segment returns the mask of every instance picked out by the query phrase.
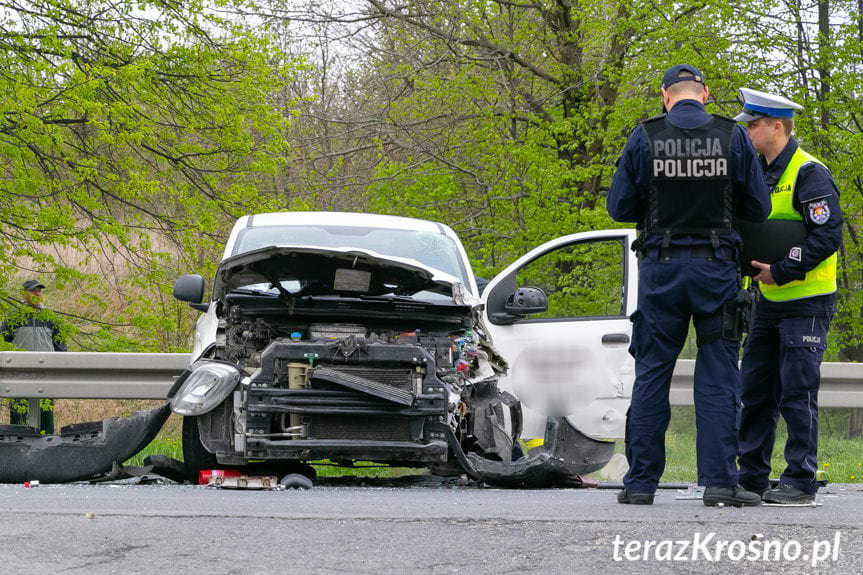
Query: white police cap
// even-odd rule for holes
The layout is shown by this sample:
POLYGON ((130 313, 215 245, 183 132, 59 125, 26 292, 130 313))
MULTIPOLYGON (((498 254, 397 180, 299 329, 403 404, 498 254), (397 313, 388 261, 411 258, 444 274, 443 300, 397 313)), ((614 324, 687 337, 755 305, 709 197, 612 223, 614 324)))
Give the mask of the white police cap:
POLYGON ((785 118, 792 118, 796 110, 802 110, 802 106, 782 96, 759 91, 747 88, 740 88, 739 91, 744 110, 733 119, 739 122, 750 122, 762 117, 785 118))

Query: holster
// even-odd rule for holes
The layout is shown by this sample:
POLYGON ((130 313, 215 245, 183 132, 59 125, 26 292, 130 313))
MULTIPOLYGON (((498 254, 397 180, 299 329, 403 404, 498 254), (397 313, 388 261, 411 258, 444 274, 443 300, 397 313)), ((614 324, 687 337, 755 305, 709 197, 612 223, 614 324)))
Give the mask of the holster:
POLYGON ((754 295, 749 289, 740 289, 737 293, 735 299, 724 304, 722 314, 722 338, 729 340, 739 341, 744 333, 748 333, 751 329, 755 299, 754 295))
POLYGON ((643 235, 639 233, 635 240, 632 243, 630 248, 636 255, 640 259, 644 257, 645 253, 645 247, 643 235))

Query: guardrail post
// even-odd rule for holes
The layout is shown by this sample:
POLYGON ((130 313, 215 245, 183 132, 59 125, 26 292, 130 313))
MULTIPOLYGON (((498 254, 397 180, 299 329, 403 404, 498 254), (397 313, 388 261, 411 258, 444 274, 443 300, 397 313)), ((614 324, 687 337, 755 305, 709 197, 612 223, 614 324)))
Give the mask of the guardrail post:
POLYGON ((863 409, 857 408, 850 410, 848 430, 848 439, 863 437, 863 409))
POLYGON ((38 432, 41 428, 41 415, 40 400, 37 398, 29 398, 25 400, 28 402, 27 426, 34 428, 38 432))

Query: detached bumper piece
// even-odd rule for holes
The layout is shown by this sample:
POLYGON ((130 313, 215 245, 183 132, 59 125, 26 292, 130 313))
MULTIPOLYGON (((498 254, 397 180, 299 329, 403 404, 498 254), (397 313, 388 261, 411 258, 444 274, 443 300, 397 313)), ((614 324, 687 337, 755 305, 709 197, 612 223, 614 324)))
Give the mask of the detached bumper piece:
POLYGON ((559 484, 563 484, 577 476, 597 471, 606 465, 614 453, 614 442, 598 441, 586 436, 573 427, 564 417, 548 418, 546 429, 544 445, 531 450, 528 455, 512 462, 495 461, 483 458, 473 453, 467 453, 466 460, 471 468, 472 476, 494 486, 518 488, 531 487, 552 487, 559 484))
POLYGON ((159 431, 170 413, 170 408, 168 403, 153 410, 137 412, 126 418, 113 418, 98 422, 84 423, 63 427, 59 435, 41 436, 31 428, 23 426, 0 426, 0 483, 19 483, 36 479, 42 483, 62 483, 89 479, 111 471, 115 463, 120 464, 146 447, 159 431))

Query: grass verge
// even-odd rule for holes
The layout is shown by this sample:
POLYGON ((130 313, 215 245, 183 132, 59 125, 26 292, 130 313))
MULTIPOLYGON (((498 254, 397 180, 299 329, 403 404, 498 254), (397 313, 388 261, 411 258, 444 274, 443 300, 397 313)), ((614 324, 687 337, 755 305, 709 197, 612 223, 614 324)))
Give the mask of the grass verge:
MULTIPOLYGON (((848 439, 846 435, 850 410, 846 409, 825 409, 820 411, 819 446, 818 469, 823 472, 828 480, 835 483, 863 483, 863 438, 848 439)), ((672 418, 666 438, 666 469, 661 481, 667 482, 695 482, 697 478, 695 444, 695 415, 693 407, 673 407, 672 418)), ((785 466, 783 452, 787 434, 785 423, 780 418, 772 460, 772 477, 779 477, 785 466)), ((619 442, 617 448, 619 452, 623 452, 623 443, 619 442)))

